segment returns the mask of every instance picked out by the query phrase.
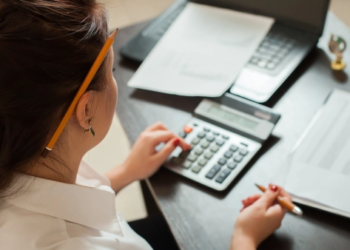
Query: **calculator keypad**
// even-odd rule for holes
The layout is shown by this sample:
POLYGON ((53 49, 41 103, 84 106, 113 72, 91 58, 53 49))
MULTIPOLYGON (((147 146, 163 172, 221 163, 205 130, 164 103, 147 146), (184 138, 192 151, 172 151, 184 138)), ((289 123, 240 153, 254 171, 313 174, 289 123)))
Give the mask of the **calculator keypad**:
MULTIPOLYGON (((179 135, 192 145, 192 150, 185 152, 181 152, 170 159, 171 166, 181 166, 181 170, 176 171, 187 171, 192 174, 186 174, 186 176, 192 179, 201 178, 210 182, 217 183, 214 185, 222 185, 229 176, 239 168, 244 160, 250 153, 248 140, 244 140, 244 143, 237 141, 237 137, 241 137, 230 132, 226 132, 222 129, 213 125, 208 125, 197 118, 196 121, 186 125, 179 135)), ((259 144, 252 141, 252 144, 259 144)), ((168 168, 173 169, 169 165, 168 168)), ((259 148, 260 144, 256 147, 259 148)))

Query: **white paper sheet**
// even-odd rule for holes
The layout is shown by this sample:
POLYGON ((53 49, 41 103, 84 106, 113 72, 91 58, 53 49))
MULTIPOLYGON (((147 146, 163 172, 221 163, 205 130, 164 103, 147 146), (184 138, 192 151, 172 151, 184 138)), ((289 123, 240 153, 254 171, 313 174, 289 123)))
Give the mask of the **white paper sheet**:
POLYGON ((129 86, 155 91, 186 96, 205 96, 212 97, 221 96, 231 85, 239 72, 248 61, 270 28, 274 21, 273 19, 210 6, 188 3, 186 7, 150 53, 129 82, 129 86))
POLYGON ((350 93, 339 90, 334 90, 325 105, 315 118, 288 158, 286 166, 278 178, 282 179, 285 174, 285 182, 283 186, 293 195, 298 197, 298 200, 305 204, 329 211, 333 212, 338 211, 338 213, 344 216, 350 216, 350 200, 343 195, 350 193, 350 93))

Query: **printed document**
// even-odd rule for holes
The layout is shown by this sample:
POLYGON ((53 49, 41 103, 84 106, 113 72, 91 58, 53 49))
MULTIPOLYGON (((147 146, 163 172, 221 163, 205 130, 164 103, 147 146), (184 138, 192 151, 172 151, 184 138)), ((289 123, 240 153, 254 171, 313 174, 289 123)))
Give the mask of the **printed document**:
POLYGON ((293 150, 289 157, 283 174, 277 178, 280 179, 285 174, 285 182, 281 183, 288 192, 297 197, 297 201, 315 207, 345 216, 350 217, 350 200, 343 196, 350 193, 350 93, 340 90, 334 90, 329 97, 326 103, 318 113, 306 131, 293 150))
POLYGON ((274 21, 274 19, 210 6, 189 3, 170 27, 142 64, 129 82, 128 86, 139 88, 171 94, 190 96, 201 96, 214 97, 221 96, 232 84, 240 71, 249 60, 269 30, 274 21))

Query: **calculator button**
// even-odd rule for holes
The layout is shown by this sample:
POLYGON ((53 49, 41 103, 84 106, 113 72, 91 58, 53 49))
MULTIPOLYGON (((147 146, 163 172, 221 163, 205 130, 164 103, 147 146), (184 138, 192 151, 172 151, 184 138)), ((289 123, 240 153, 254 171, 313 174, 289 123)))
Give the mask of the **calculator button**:
POLYGON ((222 134, 222 138, 226 140, 230 139, 229 138, 229 136, 223 135, 222 134))
POLYGON ((207 135, 203 132, 199 132, 197 135, 197 137, 201 138, 201 139, 205 137, 207 135))
POLYGON ((230 149, 232 152, 236 152, 239 148, 239 147, 235 145, 231 145, 230 148, 230 149))
POLYGON ((215 153, 220 149, 220 147, 216 145, 213 145, 210 150, 215 153))
POLYGON ((193 162, 197 160, 198 156, 197 156, 193 154, 192 154, 188 156, 187 159, 188 161, 192 161, 193 162))
POLYGON ((246 149, 242 148, 239 153, 240 155, 245 156, 247 155, 249 151, 246 149))
POLYGON ((187 134, 183 131, 181 131, 180 133, 179 131, 179 136, 183 138, 186 138, 187 134))
POLYGON ((227 177, 231 172, 229 169, 225 169, 223 170, 222 170, 218 176, 215 181, 219 183, 222 183, 227 177))
POLYGON ((210 132, 210 129, 205 127, 202 129, 206 132, 210 132))
POLYGON ((224 145, 225 141, 221 140, 217 140, 216 143, 216 145, 220 146, 224 145))
POLYGON ((233 154, 231 151, 227 151, 224 155, 224 157, 229 159, 230 158, 234 155, 233 154))
POLYGON ((201 147, 204 148, 208 148, 210 144, 211 143, 207 141, 203 141, 201 144, 201 147))
POLYGON ((206 174, 206 178, 211 179, 218 173, 221 168, 221 166, 219 165, 214 165, 214 167, 206 174))
POLYGON ((215 140, 215 137, 208 135, 206 139, 207 141, 212 142, 215 140))
POLYGON ((205 158, 209 160, 210 159, 212 158, 214 154, 210 152, 206 152, 204 155, 205 158))
POLYGON ((197 137, 195 138, 191 141, 192 146, 193 145, 197 145, 200 141, 201 139, 197 137))
POLYGON ((201 155, 203 153, 203 149, 199 148, 196 148, 194 152, 196 155, 201 155))
POLYGON ((193 126, 196 127, 199 125, 197 123, 193 123, 193 126))
POLYGON ((191 161, 188 161, 184 162, 183 166, 185 169, 189 169, 191 167, 192 163, 191 161))
POLYGON ((183 159, 187 157, 190 153, 192 151, 188 150, 185 150, 187 151, 182 151, 179 155, 179 157, 183 159))
POLYGON ((202 159, 198 161, 198 165, 202 166, 203 167, 207 164, 208 160, 207 160, 203 158, 204 159, 202 159))
POLYGON ((240 162, 242 161, 243 157, 244 156, 238 155, 234 158, 234 161, 239 163, 240 162))
POLYGON ((172 164, 178 165, 182 163, 183 161, 183 159, 178 157, 172 157, 170 161, 172 164))
POLYGON ((220 161, 219 159, 218 164, 223 165, 225 165, 227 161, 225 158, 220 158, 220 161))
POLYGON ((199 173, 201 169, 201 166, 197 165, 196 165, 192 168, 192 172, 197 173, 199 173))
POLYGON ((233 162, 229 162, 227 165, 228 168, 232 170, 236 168, 237 167, 237 163, 233 162))
POLYGON ((189 126, 184 126, 183 131, 187 134, 191 133, 193 130, 193 128, 189 126))
POLYGON ((211 132, 214 134, 212 135, 218 136, 221 134, 218 132, 213 132, 215 131, 211 132))

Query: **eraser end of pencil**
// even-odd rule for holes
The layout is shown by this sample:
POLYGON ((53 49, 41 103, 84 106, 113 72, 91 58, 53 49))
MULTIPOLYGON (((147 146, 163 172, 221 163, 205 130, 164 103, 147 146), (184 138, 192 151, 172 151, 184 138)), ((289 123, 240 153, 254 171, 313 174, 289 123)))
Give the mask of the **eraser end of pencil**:
POLYGON ((297 216, 302 217, 303 213, 303 212, 299 207, 295 206, 294 206, 293 210, 293 214, 294 212, 297 216))

